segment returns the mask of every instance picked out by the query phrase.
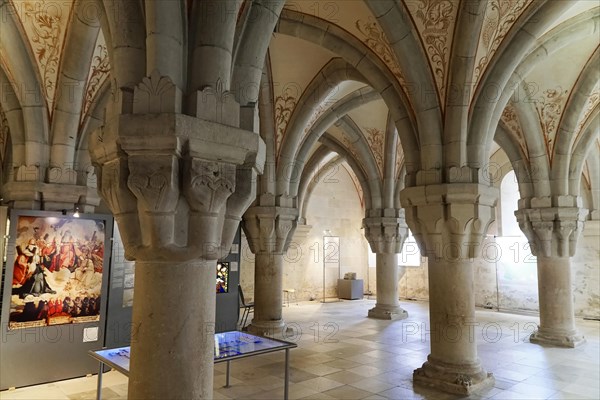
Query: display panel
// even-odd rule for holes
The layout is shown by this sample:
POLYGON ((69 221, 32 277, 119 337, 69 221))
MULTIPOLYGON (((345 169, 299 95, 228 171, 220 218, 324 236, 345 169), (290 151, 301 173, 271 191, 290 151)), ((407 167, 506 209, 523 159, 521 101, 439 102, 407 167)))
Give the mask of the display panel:
POLYGON ((16 329, 96 321, 100 319, 102 279, 106 230, 104 220, 51 216, 19 215, 16 221, 15 252, 13 263, 12 286, 9 320, 9 329, 16 329))
POLYGON ((229 293, 229 262, 218 262, 216 269, 216 293, 229 293))

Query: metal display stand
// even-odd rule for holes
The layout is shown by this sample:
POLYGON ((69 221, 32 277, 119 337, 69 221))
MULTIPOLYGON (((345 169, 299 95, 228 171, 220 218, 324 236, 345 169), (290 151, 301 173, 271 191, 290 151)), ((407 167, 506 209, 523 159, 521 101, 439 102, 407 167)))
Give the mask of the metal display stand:
MULTIPOLYGON (((227 362, 226 377, 226 383, 225 388, 230 387, 230 363, 232 360, 284 350, 285 350, 285 368, 284 391, 284 399, 288 400, 289 384, 289 350, 297 347, 297 344, 280 340, 253 335, 245 332, 233 331, 228 332, 216 333, 214 338, 217 345, 215 348, 214 363, 227 362)), ((87 353, 92 357, 100 362, 99 370, 97 380, 97 394, 96 399, 101 400, 102 384, 102 377, 104 365, 107 365, 128 377, 129 377, 130 349, 130 345, 125 347, 113 348, 94 351, 91 350, 87 353)))
MULTIPOLYGON (((331 236, 328 230, 323 237, 323 299, 320 301, 323 303, 327 303, 326 296, 326 269, 337 266, 338 271, 338 275, 337 279, 339 279, 341 274, 340 255, 340 238, 337 236, 331 236)), ((341 301, 338 294, 338 298, 337 298, 328 302, 337 302, 341 301)))

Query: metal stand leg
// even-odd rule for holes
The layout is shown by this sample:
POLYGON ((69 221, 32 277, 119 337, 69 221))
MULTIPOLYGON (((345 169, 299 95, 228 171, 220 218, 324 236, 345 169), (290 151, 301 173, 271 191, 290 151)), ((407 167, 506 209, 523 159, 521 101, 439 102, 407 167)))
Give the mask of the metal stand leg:
POLYGON ((226 383, 224 387, 227 388, 231 387, 230 386, 230 361, 227 361, 226 372, 226 383))
POLYGON ((103 366, 104 366, 102 362, 100 362, 99 372, 97 378, 97 393, 96 398, 97 400, 101 400, 102 382, 103 366))
POLYGON ((284 400, 288 400, 289 372, 289 349, 285 349, 285 370, 284 391, 284 400))

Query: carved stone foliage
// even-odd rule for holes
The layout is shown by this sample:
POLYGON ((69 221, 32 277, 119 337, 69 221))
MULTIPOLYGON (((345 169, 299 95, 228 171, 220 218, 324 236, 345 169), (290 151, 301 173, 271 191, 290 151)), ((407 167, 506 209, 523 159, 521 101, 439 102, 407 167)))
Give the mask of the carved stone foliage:
POLYGON ((555 257, 571 257, 575 255, 578 237, 583 230, 585 218, 589 210, 578 207, 533 207, 531 208, 519 209, 515 213, 521 229, 529 241, 532 250, 532 254, 536 256, 555 257))
MULTIPOLYGON (((568 98, 568 90, 563 90, 560 86, 558 87, 544 90, 539 96, 535 97, 535 94, 530 92, 527 94, 530 100, 534 102, 536 111, 538 116, 543 134, 547 152, 550 160, 553 158, 555 139, 564 106, 568 98)), ((527 84, 526 88, 533 87, 527 84)))
POLYGON ((185 177, 184 192, 192 210, 218 214, 226 203, 227 198, 235 191, 236 185, 236 169, 234 165, 216 162, 207 162, 197 159, 190 160, 190 167, 186 168, 185 177))
POLYGON ((56 2, 48 0, 39 0, 29 1, 13 0, 13 5, 26 33, 40 72, 43 89, 50 112, 52 112, 55 95, 58 71, 65 37, 66 25, 69 20, 73 2, 56 2))
MULTIPOLYGON (((90 140, 90 154, 99 175, 99 191, 116 218, 125 246, 127 259, 146 261, 169 261, 178 262, 196 259, 215 260, 227 255, 243 212, 254 197, 256 173, 263 170, 265 145, 255 133, 221 123, 175 112, 180 102, 181 94, 171 80, 155 72, 136 86, 133 96, 122 101, 133 102, 133 112, 108 114, 104 125, 95 132, 90 140)), ((214 103, 208 102, 209 113, 214 113, 214 103)))
POLYGON ((173 156, 160 156, 154 155, 150 164, 147 156, 141 155, 129 156, 129 167, 128 186, 132 193, 137 197, 138 203, 138 207, 147 212, 156 212, 165 213, 174 212, 179 198, 179 166, 178 159, 173 156))
POLYGON ((375 253, 382 254, 400 253, 405 240, 408 236, 408 227, 405 220, 403 210, 398 210, 398 217, 371 217, 363 219, 363 227, 365 230, 365 236, 368 241, 372 251, 375 253))
MULTIPOLYGON (((196 106, 196 117, 235 127, 239 126, 239 103, 236 102, 234 94, 226 90, 224 85, 219 77, 214 87, 210 86, 206 87, 197 93, 196 106)), ((181 109, 180 103, 178 106, 178 113, 181 109)))
POLYGON ((449 57, 454 33, 454 27, 458 10, 457 3, 449 0, 418 0, 406 2, 408 8, 418 29, 420 36, 429 59, 439 92, 441 97, 445 90, 449 57))
POLYGON ((279 154, 279 153, 288 124, 295 107, 298 99, 291 94, 289 89, 285 89, 282 94, 276 97, 275 102, 275 123, 276 133, 275 137, 276 147, 276 153, 279 154))
POLYGON ((133 109, 134 113, 142 114, 147 113, 172 113, 181 111, 182 95, 181 91, 172 81, 169 77, 161 76, 157 70, 154 70, 150 76, 142 78, 142 82, 135 87, 133 109))
POLYGON ((356 20, 355 25, 358 30, 363 36, 361 39, 370 49, 374 51, 377 55, 386 65, 402 85, 404 85, 405 81, 393 51, 384 32, 374 18, 370 17, 366 20, 356 20))
POLYGON ((97 39, 96 45, 92 59, 84 93, 83 103, 81 117, 81 121, 82 123, 87 116, 91 106, 99 90, 109 75, 110 71, 110 61, 108 56, 108 52, 104 37, 102 32, 100 32, 97 39))
POLYGON ((255 254, 262 253, 273 253, 282 254, 286 252, 293 236, 296 227, 298 222, 298 209, 289 207, 261 206, 256 206, 247 210, 243 217, 243 227, 246 234, 251 251, 255 254))
POLYGON ((498 188, 472 183, 453 183, 451 184, 435 184, 424 186, 415 186, 404 189, 400 194, 401 202, 406 211, 406 220, 421 250, 422 254, 435 259, 449 262, 463 260, 476 257, 484 236, 487 232, 490 225, 495 220, 495 209, 498 196, 498 188))
POLYGON ((491 0, 488 4, 485 14, 476 57, 476 65, 474 73, 474 81, 478 82, 488 65, 490 61, 510 29, 525 9, 531 4, 533 0, 491 0))
POLYGON ((524 138, 519 118, 513 105, 509 103, 504 109, 502 114, 501 119, 509 130, 509 133, 513 135, 517 140, 521 148, 522 153, 526 157, 528 157, 528 149, 527 144, 524 138))
POLYGON ((371 151, 372 152, 379 170, 380 175, 383 176, 384 150, 385 140, 383 132, 380 129, 371 127, 373 128, 365 128, 367 140, 371 151))

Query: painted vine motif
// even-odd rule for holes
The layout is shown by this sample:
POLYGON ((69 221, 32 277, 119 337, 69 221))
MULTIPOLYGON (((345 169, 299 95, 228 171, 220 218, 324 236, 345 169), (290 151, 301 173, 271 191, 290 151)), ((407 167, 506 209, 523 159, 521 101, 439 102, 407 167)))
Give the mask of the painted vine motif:
POLYGON ((390 70, 400 83, 404 85, 405 81, 397 62, 393 51, 384 33, 374 19, 371 17, 367 20, 358 20, 355 22, 355 26, 364 37, 363 41, 370 49, 374 51, 390 70))
POLYGON ((521 148, 523 155, 527 158, 529 157, 527 144, 524 139, 519 118, 513 105, 508 103, 502 114, 501 119, 507 127, 512 134, 516 137, 519 144, 521 148))
POLYGON ((372 128, 365 128, 367 141, 372 152, 378 167, 381 176, 383 176, 384 150, 385 145, 383 132, 379 129, 371 127, 372 128))
POLYGON ((585 125, 593 111, 595 110, 600 102, 600 86, 597 85, 589 96, 577 126, 575 133, 578 139, 583 132, 584 125, 585 125))
POLYGON ((486 11, 480 39, 480 49, 482 45, 481 54, 478 50, 478 59, 474 75, 474 81, 478 82, 490 61, 511 27, 521 14, 533 0, 491 0, 486 11))
POLYGON ((345 132, 343 132, 342 137, 342 143, 344 144, 344 148, 350 153, 355 160, 360 160, 360 158, 353 143, 350 140, 345 132))
POLYGON ((279 154, 280 148, 289 122, 293 111, 297 102, 297 98, 291 95, 289 89, 286 89, 281 95, 276 97, 275 102, 275 121, 276 133, 275 138, 276 150, 276 154, 279 154))
POLYGON ((396 146, 396 166, 395 164, 396 172, 396 177, 400 178, 399 177, 399 175, 401 171, 404 160, 404 156, 402 147, 400 143, 400 141, 399 140, 396 146))
POLYGON ((20 15, 23 24, 31 42, 33 52, 39 67, 41 76, 42 87, 48 103, 48 107, 51 112, 56 90, 56 83, 59 66, 61 52, 64 39, 64 26, 69 17, 71 5, 63 4, 58 5, 46 0, 24 2, 16 5, 17 11, 20 15))
POLYGON ((419 27, 424 43, 434 74, 438 88, 442 94, 445 87, 445 78, 449 56, 449 45, 452 41, 452 30, 456 16, 457 10, 452 2, 448 0, 418 0, 417 9, 413 12, 419 27))
POLYGON ((89 111, 95 97, 108 75, 110 71, 110 66, 107 48, 104 43, 99 43, 96 47, 92 60, 90 73, 86 87, 84 101, 81 116, 81 122, 83 122, 89 111))
POLYGON ((563 90, 560 86, 555 88, 545 90, 542 95, 535 99, 532 99, 531 93, 528 93, 528 97, 534 102, 536 111, 538 116, 543 134, 548 156, 552 159, 558 125, 562 114, 564 105, 568 96, 568 90, 563 90))

